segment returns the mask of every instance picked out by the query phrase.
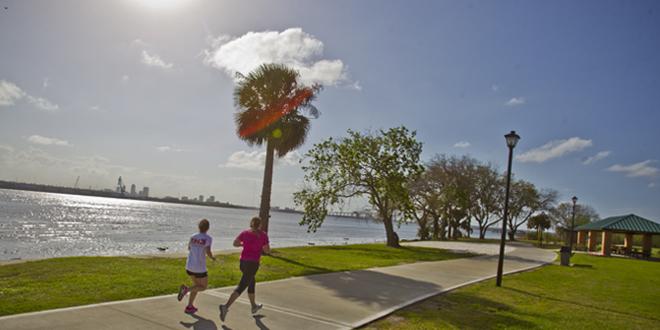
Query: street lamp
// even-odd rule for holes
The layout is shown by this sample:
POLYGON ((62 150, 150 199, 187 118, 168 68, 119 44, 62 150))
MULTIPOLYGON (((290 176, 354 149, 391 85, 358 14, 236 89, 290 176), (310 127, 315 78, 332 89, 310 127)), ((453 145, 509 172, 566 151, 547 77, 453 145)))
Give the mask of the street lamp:
POLYGON ((569 249, 569 253, 572 253, 573 242, 574 238, 574 227, 576 208, 576 204, 578 200, 577 196, 573 196, 572 199, 572 204, 573 202, 572 209, 572 214, 571 229, 570 236, 569 249))
POLYGON ((516 131, 511 131, 510 133, 505 135, 506 142, 508 149, 509 147, 507 174, 504 209, 500 247, 498 264, 496 285, 500 287, 502 282, 503 262, 505 246, 506 233, 506 229, 508 214, 508 205, 510 189, 511 174, 512 160, 513 150, 521 137, 514 132, 516 131))

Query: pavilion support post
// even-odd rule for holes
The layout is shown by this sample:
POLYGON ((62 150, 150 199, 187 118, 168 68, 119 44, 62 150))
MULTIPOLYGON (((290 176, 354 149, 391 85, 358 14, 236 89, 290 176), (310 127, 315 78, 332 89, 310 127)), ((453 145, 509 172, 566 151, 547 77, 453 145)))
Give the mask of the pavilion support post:
POLYGON ((601 254, 604 256, 610 256, 611 254, 612 237, 612 233, 609 231, 603 231, 602 233, 601 250, 601 254))
POLYGON ((651 256, 652 244, 652 234, 645 234, 643 235, 642 246, 642 250, 643 254, 646 258, 651 256))
POLYGON ((585 241, 585 236, 586 232, 582 231, 578 231, 577 234, 577 245, 580 246, 584 245, 585 241))
POLYGON ((624 245, 626 255, 628 255, 631 253, 633 244, 633 234, 631 233, 627 233, 625 234, 624 245))
POLYGON ((597 232, 593 231, 589 231, 588 234, 588 252, 597 250, 596 249, 597 241, 597 232))

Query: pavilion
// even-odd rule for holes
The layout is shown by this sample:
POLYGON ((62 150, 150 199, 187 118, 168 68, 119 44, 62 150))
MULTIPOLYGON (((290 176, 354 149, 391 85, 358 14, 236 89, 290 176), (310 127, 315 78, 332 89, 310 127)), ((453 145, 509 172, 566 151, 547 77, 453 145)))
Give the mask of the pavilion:
POLYGON ((595 251, 599 234, 601 237, 601 254, 604 256, 610 256, 612 249, 612 233, 618 233, 625 234, 624 245, 620 252, 626 255, 633 255, 633 235, 642 235, 642 256, 647 257, 651 257, 652 243, 652 239, 653 235, 660 235, 660 224, 633 214, 611 217, 598 221, 586 224, 575 228, 577 232, 577 245, 583 245, 588 234, 587 251, 595 251))

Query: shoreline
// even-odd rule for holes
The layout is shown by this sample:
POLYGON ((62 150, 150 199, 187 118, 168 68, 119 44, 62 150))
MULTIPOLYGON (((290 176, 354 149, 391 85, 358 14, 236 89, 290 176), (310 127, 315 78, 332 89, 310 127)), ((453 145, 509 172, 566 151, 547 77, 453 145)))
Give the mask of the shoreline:
MULTIPOLYGON (((186 258, 188 254, 187 252, 160 252, 162 253, 144 254, 107 255, 77 255, 61 256, 38 258, 15 259, 9 260, 0 260, 0 267, 7 265, 18 264, 29 262, 46 260, 60 258, 91 257, 107 257, 111 258, 116 257, 121 257, 141 259, 160 258, 168 258, 173 259, 182 258, 186 258)), ((340 246, 362 244, 382 244, 386 241, 375 241, 373 242, 359 242, 347 244, 336 244, 292 245, 272 247, 272 249, 306 247, 315 247, 340 246)), ((221 249, 212 251, 214 255, 228 255, 241 252, 241 248, 229 248, 227 249, 221 249)))

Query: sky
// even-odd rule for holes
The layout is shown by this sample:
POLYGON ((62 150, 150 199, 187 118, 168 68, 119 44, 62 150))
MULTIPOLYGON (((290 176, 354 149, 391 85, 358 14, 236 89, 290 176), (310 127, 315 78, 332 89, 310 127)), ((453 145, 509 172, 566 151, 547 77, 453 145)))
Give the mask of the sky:
POLYGON ((366 132, 403 125, 416 132, 424 145, 424 161, 436 154, 469 155, 505 170, 507 151, 503 135, 514 129, 522 137, 514 152, 514 176, 560 192, 560 201, 569 201, 573 194, 603 217, 631 213, 660 221, 660 16, 660 1, 248 1, 174 0, 62 1, 0 0, 0 179, 73 186, 79 175, 79 187, 114 188, 120 174, 128 185, 149 186, 152 196, 215 196, 217 200, 246 205, 258 205, 263 169, 264 147, 250 147, 236 136, 233 95, 235 72, 247 73, 261 63, 282 62, 300 71, 303 82, 325 85, 316 102, 322 116, 314 120, 305 146, 275 164, 272 205, 292 206, 292 193, 300 187, 303 174, 298 161, 312 145, 329 137, 342 137, 348 128, 366 132))

